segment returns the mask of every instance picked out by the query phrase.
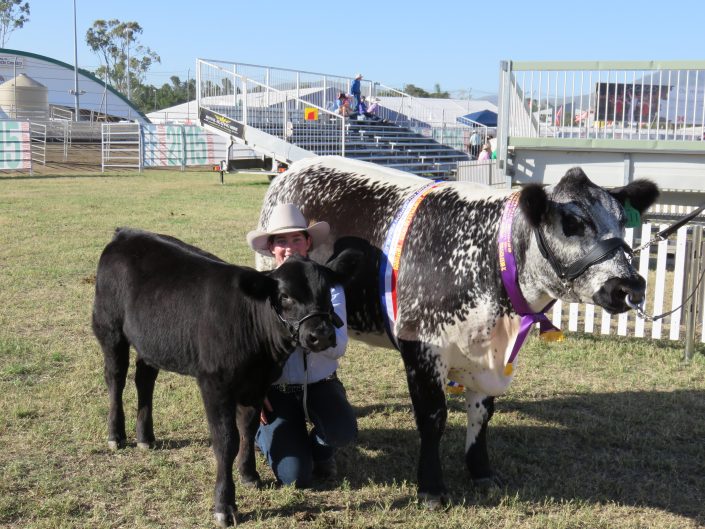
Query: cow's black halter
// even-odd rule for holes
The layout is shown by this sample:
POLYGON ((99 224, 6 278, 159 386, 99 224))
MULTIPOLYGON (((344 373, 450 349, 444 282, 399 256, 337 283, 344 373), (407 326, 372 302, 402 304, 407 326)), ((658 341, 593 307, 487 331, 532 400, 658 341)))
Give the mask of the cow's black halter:
POLYGON ((292 322, 286 319, 277 311, 275 311, 278 317, 290 334, 292 339, 296 345, 302 346, 299 334, 300 328, 303 323, 308 320, 315 317, 321 317, 328 320, 337 328, 341 328, 343 325, 343 320, 332 310, 329 312, 323 312, 321 311, 309 313, 297 321, 292 323, 292 322))
POLYGON ((534 231, 537 241, 539 249, 543 257, 547 259, 560 279, 565 280, 572 281, 581 275, 591 266, 599 262, 615 250, 621 248, 630 258, 633 254, 631 247, 621 238, 615 237, 599 241, 591 248, 589 252, 582 257, 565 266, 561 265, 556 258, 554 254, 547 245, 540 228, 536 227, 534 231))

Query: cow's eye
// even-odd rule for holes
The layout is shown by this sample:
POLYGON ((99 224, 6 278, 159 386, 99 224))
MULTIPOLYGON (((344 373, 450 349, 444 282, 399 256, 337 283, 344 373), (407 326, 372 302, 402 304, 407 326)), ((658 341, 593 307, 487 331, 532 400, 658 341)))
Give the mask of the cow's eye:
POLYGON ((561 221, 562 221, 562 228, 565 236, 569 237, 574 236, 583 236, 585 231, 585 225, 583 221, 577 217, 573 215, 567 213, 563 213, 561 221))

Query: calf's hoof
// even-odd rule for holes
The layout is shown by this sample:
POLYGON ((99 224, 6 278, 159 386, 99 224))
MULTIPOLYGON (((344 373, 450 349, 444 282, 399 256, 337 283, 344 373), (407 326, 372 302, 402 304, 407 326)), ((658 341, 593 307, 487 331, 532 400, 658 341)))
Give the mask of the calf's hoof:
POLYGON ((116 450, 125 448, 126 443, 125 439, 109 439, 108 442, 108 448, 113 451, 117 451, 116 450))
POLYGON ((439 494, 435 494, 426 492, 419 492, 417 496, 419 505, 427 509, 432 510, 440 510, 446 507, 448 503, 448 494, 445 492, 439 494))
POLYGON ((263 485, 261 480, 258 475, 254 477, 248 477, 248 478, 241 476, 240 483, 242 487, 253 489, 261 489, 263 485))
POLYGON ((215 512, 214 517, 215 521, 219 527, 230 527, 236 525, 236 510, 232 507, 227 507, 227 512, 215 512))
POLYGON ((152 447, 153 449, 154 444, 149 442, 137 442, 137 448, 141 450, 150 450, 152 447))

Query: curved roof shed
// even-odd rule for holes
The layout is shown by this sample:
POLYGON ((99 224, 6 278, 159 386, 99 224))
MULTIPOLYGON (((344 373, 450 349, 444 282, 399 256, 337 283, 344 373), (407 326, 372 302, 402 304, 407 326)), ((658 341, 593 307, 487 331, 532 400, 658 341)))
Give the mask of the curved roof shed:
MULTIPOLYGON (((47 92, 47 102, 49 106, 59 106, 74 110, 75 99, 71 92, 74 88, 74 66, 49 57, 23 51, 0 48, 0 83, 10 81, 17 77, 17 88, 20 90, 22 75, 45 87, 47 92)), ((91 112, 108 115, 114 119, 130 120, 142 123, 149 123, 148 119, 122 94, 96 77, 93 73, 79 68, 79 90, 83 92, 78 99, 82 115, 91 112)))

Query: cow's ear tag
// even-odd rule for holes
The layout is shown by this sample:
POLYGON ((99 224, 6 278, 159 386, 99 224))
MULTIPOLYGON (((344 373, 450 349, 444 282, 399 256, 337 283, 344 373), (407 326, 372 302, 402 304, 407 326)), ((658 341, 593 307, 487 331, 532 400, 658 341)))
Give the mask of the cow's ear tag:
POLYGON ((624 209, 626 216, 626 228, 637 228, 641 226, 641 217, 639 211, 634 208, 630 203, 628 199, 625 199, 624 209))

